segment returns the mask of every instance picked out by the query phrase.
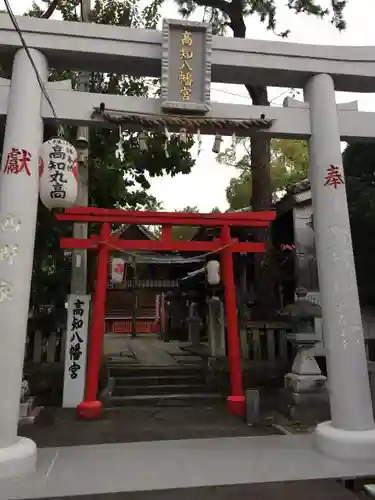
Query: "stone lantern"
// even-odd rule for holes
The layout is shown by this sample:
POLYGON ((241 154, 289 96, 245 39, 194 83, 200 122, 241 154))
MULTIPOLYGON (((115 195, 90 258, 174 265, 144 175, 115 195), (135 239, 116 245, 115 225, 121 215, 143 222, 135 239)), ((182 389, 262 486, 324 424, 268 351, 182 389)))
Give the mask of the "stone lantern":
POLYGON ((294 303, 286 306, 281 313, 282 317, 287 317, 292 326, 293 332, 289 334, 287 338, 297 349, 291 372, 285 375, 284 383, 288 404, 288 412, 291 416, 302 420, 318 418, 327 412, 327 395, 325 387, 326 377, 322 374, 313 352, 313 348, 319 341, 315 332, 315 319, 322 316, 321 307, 308 300, 306 290, 299 287, 296 291, 296 299, 294 303))

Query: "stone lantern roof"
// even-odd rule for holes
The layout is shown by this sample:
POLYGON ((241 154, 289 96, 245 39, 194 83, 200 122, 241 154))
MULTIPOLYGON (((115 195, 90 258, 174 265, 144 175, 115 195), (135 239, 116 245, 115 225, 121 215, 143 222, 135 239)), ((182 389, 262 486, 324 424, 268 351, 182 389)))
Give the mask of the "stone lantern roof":
POLYGON ((307 297, 307 292, 304 288, 299 288, 295 291, 297 298, 293 304, 288 304, 282 311, 281 315, 287 316, 291 319, 298 320, 305 320, 317 318, 323 317, 322 316, 321 306, 310 301, 307 297))

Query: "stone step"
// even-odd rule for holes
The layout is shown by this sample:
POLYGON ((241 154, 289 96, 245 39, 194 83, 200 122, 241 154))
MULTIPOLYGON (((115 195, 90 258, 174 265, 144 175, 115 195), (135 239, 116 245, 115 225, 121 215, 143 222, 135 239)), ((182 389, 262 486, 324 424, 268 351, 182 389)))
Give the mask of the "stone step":
POLYGON ((117 363, 111 363, 109 366, 110 375, 115 378, 120 377, 122 378, 127 377, 154 376, 185 376, 196 375, 205 373, 205 367, 195 366, 181 366, 177 365, 169 366, 155 366, 133 365, 117 363))
POLYGON ((121 396, 112 396, 107 405, 111 407, 132 406, 189 406, 200 405, 203 403, 210 403, 222 399, 221 395, 217 393, 203 393, 181 394, 174 393, 176 394, 154 395, 121 396))
POLYGON ((113 393, 114 396, 128 396, 153 395, 186 394, 206 393, 208 390, 204 384, 199 383, 194 385, 167 385, 145 386, 123 386, 121 387, 115 386, 113 393))
POLYGON ((143 386, 147 386, 148 387, 153 386, 168 385, 191 384, 205 384, 205 377, 203 373, 202 374, 198 374, 188 375, 176 375, 172 374, 168 375, 156 375, 138 376, 116 377, 116 387, 143 386))

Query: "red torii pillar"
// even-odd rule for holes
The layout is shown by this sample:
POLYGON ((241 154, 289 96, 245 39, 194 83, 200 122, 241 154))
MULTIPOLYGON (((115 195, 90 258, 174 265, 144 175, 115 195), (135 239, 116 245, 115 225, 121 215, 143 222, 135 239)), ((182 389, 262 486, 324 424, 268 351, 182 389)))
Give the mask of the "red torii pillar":
POLYGON ((267 227, 275 217, 275 212, 210 214, 123 211, 118 209, 105 209, 76 207, 56 216, 58 220, 102 223, 100 234, 87 239, 69 238, 61 238, 60 247, 66 249, 98 249, 98 256, 89 348, 86 384, 84 401, 78 405, 77 410, 80 417, 86 419, 98 418, 102 413, 102 404, 97 398, 101 358, 105 324, 105 308, 108 274, 109 252, 115 250, 131 251, 140 250, 162 251, 217 252, 221 253, 223 279, 227 322, 228 358, 231 386, 231 393, 227 399, 227 408, 230 413, 240 416, 245 415, 245 399, 242 376, 235 287, 233 265, 233 252, 265 252, 264 242, 247 242, 241 243, 231 237, 230 227, 239 226, 267 227), (118 236, 111 236, 111 223, 128 224, 162 225, 161 239, 153 241, 120 240, 118 236), (175 225, 221 227, 221 236, 219 240, 211 241, 174 241, 171 236, 171 228, 175 225))
POLYGON ((102 356, 103 339, 105 324, 105 309, 108 277, 109 251, 107 242, 111 233, 111 227, 109 223, 103 223, 100 232, 100 240, 98 243, 98 253, 96 271, 95 292, 93 300, 93 308, 88 356, 85 395, 84 401, 77 406, 78 414, 83 418, 94 418, 100 416, 102 412, 102 403, 97 398, 99 379, 100 367, 102 356))
POLYGON ((221 239, 224 247, 221 252, 222 258, 222 274, 224 285, 224 291, 225 309, 227 321, 227 338, 228 362, 230 374, 231 388, 231 394, 227 399, 227 408, 230 413, 243 416, 245 411, 245 398, 243 388, 240 348, 240 339, 238 325, 236 298, 233 264, 233 253, 231 247, 231 242, 230 227, 226 225, 221 228, 221 239))

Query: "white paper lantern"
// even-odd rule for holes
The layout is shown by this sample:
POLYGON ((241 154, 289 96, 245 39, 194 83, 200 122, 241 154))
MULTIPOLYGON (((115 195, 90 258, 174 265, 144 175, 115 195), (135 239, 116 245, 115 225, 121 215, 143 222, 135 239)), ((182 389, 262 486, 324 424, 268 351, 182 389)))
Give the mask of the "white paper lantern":
POLYGON ((220 282, 220 264, 217 260, 212 260, 208 262, 207 263, 206 269, 207 273, 207 280, 209 284, 214 286, 219 284, 220 282))
POLYGON ((122 283, 124 276, 125 267, 125 263, 123 259, 119 258, 113 258, 111 264, 111 279, 114 284, 122 283))
POLYGON ((42 202, 48 209, 57 208, 66 208, 71 207, 75 203, 78 193, 78 169, 77 152, 74 146, 62 138, 53 138, 48 141, 44 142, 41 148, 39 164, 39 184, 40 198, 42 202))

